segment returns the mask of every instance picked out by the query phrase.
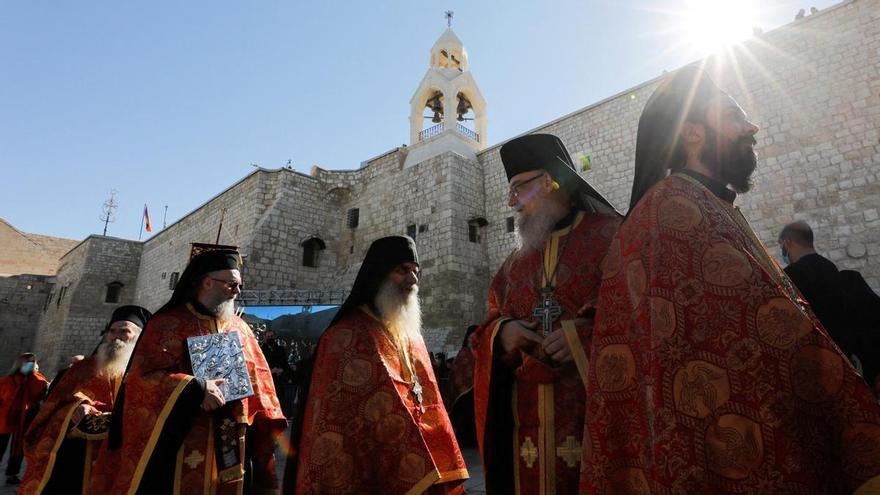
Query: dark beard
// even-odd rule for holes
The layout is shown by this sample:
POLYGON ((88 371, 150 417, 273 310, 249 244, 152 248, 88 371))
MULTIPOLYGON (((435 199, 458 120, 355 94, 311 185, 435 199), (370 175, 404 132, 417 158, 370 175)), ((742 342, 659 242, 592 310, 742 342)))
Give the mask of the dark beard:
POLYGON ((731 186, 736 192, 741 193, 749 191, 753 185, 751 177, 757 166, 757 159, 752 147, 747 145, 757 144, 753 135, 744 136, 737 140, 721 145, 721 138, 718 133, 708 126, 704 125, 706 135, 705 144, 700 156, 701 162, 717 173, 722 182, 731 186))

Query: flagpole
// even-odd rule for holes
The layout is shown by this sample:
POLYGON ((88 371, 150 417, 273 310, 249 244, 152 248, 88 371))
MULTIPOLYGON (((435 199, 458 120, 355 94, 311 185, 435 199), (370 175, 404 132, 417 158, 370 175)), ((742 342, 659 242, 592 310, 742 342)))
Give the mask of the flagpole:
MULTIPOLYGON (((141 223, 138 240, 140 241, 142 237, 145 216, 143 210, 142 212, 141 219, 141 223)), ((145 205, 145 210, 146 208, 146 203, 145 205)))

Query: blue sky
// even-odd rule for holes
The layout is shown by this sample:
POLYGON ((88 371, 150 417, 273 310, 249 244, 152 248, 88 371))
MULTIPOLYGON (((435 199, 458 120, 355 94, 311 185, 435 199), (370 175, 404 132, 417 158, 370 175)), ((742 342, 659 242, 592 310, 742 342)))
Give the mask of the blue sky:
MULTIPOLYGON (((730 27, 732 15, 742 13, 746 0, 663 0, 642 2, 569 0, 537 2, 484 0, 348 2, 329 0, 318 2, 215 0, 128 2, 94 0, 86 2, 7 0, 0 4, 0 162, 5 187, 0 199, 0 216, 26 232, 79 239, 101 231, 101 205, 114 188, 120 205, 108 235, 137 239, 143 205, 148 203, 155 232, 160 229, 165 204, 170 224, 253 170, 251 163, 275 169, 291 159, 296 170, 307 172, 313 164, 329 169, 356 169, 359 163, 408 141, 409 99, 428 67, 429 49, 446 27, 443 11, 455 10, 453 27, 469 52, 471 69, 488 104, 489 144, 497 143, 694 60, 706 51, 706 43, 694 43, 685 14, 715 1, 721 25, 730 27)), ((764 0, 740 23, 745 31, 756 25, 767 31, 791 21, 798 8, 811 6, 788 0, 764 0)), ((812 4, 821 9, 835 2, 822 0, 812 4)))
MULTIPOLYGON (((245 312, 251 315, 270 320, 274 319, 280 316, 298 314, 303 312, 304 306, 250 306, 245 308, 245 312)), ((314 306, 310 308, 311 313, 316 313, 328 309, 335 307, 336 306, 314 306)))

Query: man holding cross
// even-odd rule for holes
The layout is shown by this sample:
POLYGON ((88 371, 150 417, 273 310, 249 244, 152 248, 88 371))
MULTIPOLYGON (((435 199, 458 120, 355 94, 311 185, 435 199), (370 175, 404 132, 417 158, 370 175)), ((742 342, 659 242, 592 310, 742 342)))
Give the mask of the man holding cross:
POLYGON ((472 339, 475 361, 475 411, 478 438, 486 472, 486 485, 488 493, 577 493, 581 453, 588 349, 594 301, 601 278, 600 265, 621 218, 608 201, 579 176, 561 140, 554 135, 540 134, 517 137, 499 150, 509 183, 508 205, 516 210, 519 244, 498 271, 489 289, 489 314, 472 339))

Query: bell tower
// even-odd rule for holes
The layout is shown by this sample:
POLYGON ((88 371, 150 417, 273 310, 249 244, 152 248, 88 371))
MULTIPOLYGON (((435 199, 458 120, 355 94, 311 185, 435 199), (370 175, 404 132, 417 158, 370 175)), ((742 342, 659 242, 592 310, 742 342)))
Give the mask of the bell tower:
POLYGON ((452 12, 446 11, 447 28, 430 49, 429 68, 410 101, 411 106, 410 125, 410 147, 405 166, 410 166, 450 149, 474 159, 477 152, 485 148, 487 127, 486 103, 469 69, 468 55, 463 44, 451 28, 452 12))

